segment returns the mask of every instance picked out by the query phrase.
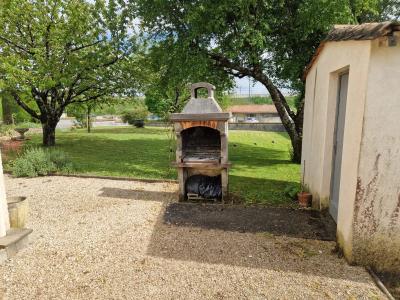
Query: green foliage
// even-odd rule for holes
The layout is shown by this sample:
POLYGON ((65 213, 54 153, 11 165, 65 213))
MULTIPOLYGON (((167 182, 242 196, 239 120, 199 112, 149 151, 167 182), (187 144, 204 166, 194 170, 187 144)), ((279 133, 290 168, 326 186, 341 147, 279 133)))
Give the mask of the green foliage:
POLYGON ((149 114, 148 110, 144 107, 138 107, 134 109, 129 111, 124 112, 121 117, 123 122, 132 125, 139 128, 144 127, 144 122, 149 114))
POLYGON ((0 94, 2 111, 2 116, 3 122, 8 124, 15 123, 13 124, 24 122, 28 122, 32 120, 32 117, 17 104, 10 94, 4 91, 3 90, 0 94))
POLYGON ((149 40, 149 48, 143 57, 143 63, 144 69, 141 71, 147 75, 143 77, 143 85, 145 97, 145 102, 150 112, 154 113, 162 118, 167 119, 170 113, 179 112, 190 97, 188 85, 192 83, 204 81, 209 82, 215 85, 217 92, 216 98, 218 102, 222 92, 231 89, 233 86, 232 76, 220 69, 215 68, 213 62, 203 53, 192 49, 189 44, 181 44, 180 47, 176 47, 176 40, 173 36, 168 35, 160 39, 155 43, 151 36, 147 35, 144 37, 149 40))
POLYGON ((285 195, 291 199, 296 200, 297 194, 301 191, 300 186, 299 184, 289 184, 285 187, 284 191, 285 195))
POLYGON ((65 152, 57 148, 55 149, 48 150, 49 159, 54 165, 56 171, 60 171, 65 173, 69 173, 73 171, 73 167, 72 163, 69 158, 65 152))
POLYGON ((15 127, 20 128, 39 128, 42 126, 39 123, 35 122, 30 122, 26 121, 26 122, 17 123, 15 127))
POLYGON ((34 177, 38 176, 38 174, 34 167, 34 166, 31 161, 28 160, 23 158, 18 158, 13 162, 12 167, 12 172, 14 176, 19 177, 34 177))
POLYGON ((95 115, 121 115, 126 111, 130 111, 128 110, 134 109, 139 106, 145 106, 144 99, 144 97, 113 97, 111 100, 106 103, 98 106, 93 109, 95 115))
MULTIPOLYGON (((136 36, 128 31, 132 17, 124 1, 110 0, 80 1, 58 0, 41 1, 19 0, 1 0, 0 5, 0 84, 29 115, 46 123, 54 132, 57 121, 67 106, 74 103, 108 101, 105 96, 121 94, 129 95, 135 92, 136 88, 135 74, 139 74, 134 59, 134 54, 137 49, 136 36)), ((46 140, 52 145, 54 141, 46 140)))
POLYGON ((46 175, 54 170, 55 166, 51 161, 47 152, 41 148, 31 148, 26 151, 22 156, 18 158, 13 162, 12 167, 13 174, 17 177, 34 177, 40 175, 46 175))
POLYGON ((175 61, 191 62, 191 58, 198 58, 203 62, 203 66, 211 66, 228 76, 249 77, 262 83, 274 98, 274 104, 278 107, 279 114, 291 139, 295 161, 299 162, 301 158, 301 148, 303 113, 303 99, 298 103, 296 112, 291 110, 284 96, 279 96, 279 88, 287 87, 302 95, 305 88, 302 76, 305 68, 321 41, 334 24, 356 23, 363 16, 368 15, 368 19, 378 18, 377 6, 384 2, 398 2, 398 0, 338 0, 334 1, 320 0, 274 0, 270 1, 254 0, 226 0, 182 1, 136 0, 136 8, 143 27, 148 31, 147 36, 151 37, 151 45, 153 49, 162 49, 166 53, 176 53, 172 64, 165 64, 165 70, 171 70, 175 61))
POLYGON ((157 37, 156 46, 175 53, 179 56, 183 49, 190 48, 196 50, 184 52, 209 60, 212 56, 206 54, 216 54, 228 59, 236 65, 248 67, 260 66, 262 71, 281 85, 287 85, 300 91, 303 87, 300 79, 304 68, 324 35, 334 23, 347 23, 353 20, 352 16, 348 7, 348 1, 292 0, 276 0, 267 2, 256 0, 244 0, 236 1, 224 0, 216 2, 212 0, 201 1, 201 5, 194 1, 180 1, 173 2, 153 0, 140 0, 138 4, 138 12, 146 28, 157 37), (178 18, 175 14, 176 11, 180 12, 178 18))
POLYGON ((73 169, 72 164, 69 160, 64 152, 60 150, 53 150, 49 151, 42 148, 29 148, 22 155, 12 162, 12 167, 11 167, 13 175, 17 177, 35 177, 41 175, 47 175, 52 172, 56 172, 57 171, 67 173, 71 172, 73 169))
MULTIPOLYGON (((86 104, 73 104, 68 107, 67 112, 68 115, 74 117, 75 119, 76 126, 80 128, 86 128, 87 126, 87 118, 88 108, 86 104)), ((90 116, 90 122, 94 121, 93 120, 92 116, 90 116)))
POLYGON ((11 124, 10 125, 0 124, 0 136, 11 136, 13 133, 15 126, 11 124))

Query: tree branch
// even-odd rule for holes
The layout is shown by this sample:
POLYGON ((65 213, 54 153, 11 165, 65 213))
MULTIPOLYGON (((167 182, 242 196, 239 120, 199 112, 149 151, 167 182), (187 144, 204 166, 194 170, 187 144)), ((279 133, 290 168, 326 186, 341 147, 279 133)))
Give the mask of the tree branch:
POLYGON ((9 45, 10 45, 14 47, 27 53, 27 54, 34 55, 34 52, 31 51, 17 44, 6 38, 2 36, 0 36, 0 40, 2 40, 9 45))
POLYGON ((285 98, 279 89, 278 88, 278 93, 280 98, 281 98, 282 103, 285 107, 286 110, 293 121, 295 120, 296 116, 296 114, 292 111, 287 102, 285 98))
POLYGON ((219 54, 213 53, 207 53, 216 62, 218 66, 227 69, 235 70, 238 73, 232 73, 242 76, 248 76, 253 78, 263 84, 267 89, 277 110, 283 124, 288 133, 292 138, 297 137, 297 134, 295 126, 292 121, 293 120, 290 114, 295 115, 290 109, 288 105, 286 100, 279 90, 273 83, 268 76, 266 76, 258 66, 257 66, 252 69, 245 67, 233 62, 224 56, 219 54))
POLYGON ((84 45, 78 46, 80 47, 75 47, 70 50, 70 52, 74 52, 77 51, 90 47, 94 46, 102 42, 103 42, 103 40, 99 40, 90 44, 84 45))
POLYGON ((39 120, 40 120, 41 116, 40 116, 32 109, 25 103, 23 102, 19 96, 15 91, 11 91, 11 94, 14 98, 18 105, 22 107, 23 109, 33 117, 39 120))

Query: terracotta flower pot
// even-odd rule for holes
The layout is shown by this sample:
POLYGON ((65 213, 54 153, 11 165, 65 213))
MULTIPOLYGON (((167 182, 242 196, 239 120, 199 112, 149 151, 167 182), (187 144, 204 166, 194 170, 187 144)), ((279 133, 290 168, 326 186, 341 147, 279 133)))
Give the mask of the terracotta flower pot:
POLYGON ((307 207, 311 206, 312 200, 312 194, 311 194, 307 192, 301 192, 297 194, 298 198, 299 205, 302 207, 307 207))

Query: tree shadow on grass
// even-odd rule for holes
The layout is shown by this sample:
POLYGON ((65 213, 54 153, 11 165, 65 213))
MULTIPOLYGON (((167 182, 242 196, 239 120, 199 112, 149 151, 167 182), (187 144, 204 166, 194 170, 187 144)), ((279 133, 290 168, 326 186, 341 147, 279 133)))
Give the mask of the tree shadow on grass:
POLYGON ((136 128, 132 126, 133 127, 99 127, 95 128, 97 127, 92 128, 92 133, 97 134, 147 134, 158 135, 167 134, 169 129, 168 127, 159 127, 153 128, 155 127, 149 128, 150 127, 140 128, 136 128))
MULTIPOLYGON (((89 134, 85 135, 69 134, 65 134, 58 137, 58 147, 67 152, 75 166, 78 173, 99 174, 104 175, 108 174, 114 176, 128 176, 142 178, 163 178, 172 179, 176 178, 176 171, 171 167, 171 163, 175 158, 175 154, 171 144, 167 137, 155 138, 148 138, 144 136, 133 135, 132 138, 128 136, 121 138, 111 136, 97 136, 89 134)), ((246 169, 284 165, 289 165, 290 161, 279 158, 284 155, 283 151, 245 144, 237 144, 236 149, 232 151, 231 159, 233 164, 233 169, 246 169)))
POLYGON ((80 136, 75 136, 61 137, 58 142, 58 147, 64 150, 68 155, 74 164, 77 173, 99 174, 103 175, 135 177, 140 178, 175 179, 175 172, 171 167, 170 162, 172 155, 168 142, 162 139, 128 139, 124 140, 92 136, 88 135, 83 138, 80 136))

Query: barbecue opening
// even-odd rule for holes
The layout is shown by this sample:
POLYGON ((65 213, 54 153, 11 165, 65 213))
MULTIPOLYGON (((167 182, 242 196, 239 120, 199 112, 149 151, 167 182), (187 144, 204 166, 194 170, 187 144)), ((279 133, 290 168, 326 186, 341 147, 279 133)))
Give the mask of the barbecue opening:
POLYGON ((197 126, 195 127, 191 127, 182 131, 181 133, 182 141, 182 161, 219 161, 221 153, 221 140, 220 133, 218 130, 207 127, 201 126, 197 126))

